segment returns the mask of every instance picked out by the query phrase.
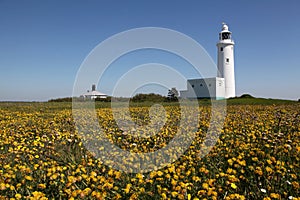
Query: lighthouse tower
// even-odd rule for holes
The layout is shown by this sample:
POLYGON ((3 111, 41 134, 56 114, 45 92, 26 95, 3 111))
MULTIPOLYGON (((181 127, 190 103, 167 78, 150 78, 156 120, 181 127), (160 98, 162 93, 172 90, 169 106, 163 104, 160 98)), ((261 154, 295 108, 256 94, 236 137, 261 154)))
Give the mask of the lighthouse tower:
POLYGON ((235 85, 234 64, 234 42, 231 37, 231 33, 228 28, 228 26, 224 23, 223 22, 222 30, 219 34, 219 42, 217 43, 218 53, 218 77, 224 78, 225 80, 225 97, 227 98, 234 97, 236 96, 235 91, 235 85))

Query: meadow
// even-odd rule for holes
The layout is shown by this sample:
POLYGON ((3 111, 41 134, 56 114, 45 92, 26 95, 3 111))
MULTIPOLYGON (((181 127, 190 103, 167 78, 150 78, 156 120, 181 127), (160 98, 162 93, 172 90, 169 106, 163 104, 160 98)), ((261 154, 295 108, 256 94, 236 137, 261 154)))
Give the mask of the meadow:
MULTIPOLYGON (((300 199, 300 103, 296 102, 282 101, 273 102, 269 100, 264 101, 242 100, 228 100, 227 114, 221 134, 216 144, 206 156, 202 157, 198 156, 201 151, 200 147, 209 125, 210 106, 208 102, 200 103, 199 107, 201 114, 195 137, 188 149, 173 162, 162 168, 145 173, 126 173, 107 166, 92 153, 87 150, 75 127, 72 115, 72 103, 55 102, 35 103, 0 103, 0 199, 189 199, 262 199, 266 200, 277 199, 300 199)), ((177 104, 168 103, 164 105, 169 120, 156 135, 145 138, 132 137, 129 133, 125 134, 117 127, 108 103, 96 102, 97 115, 100 123, 110 141, 124 150, 140 153, 155 151, 166 146, 176 133, 178 124, 173 122, 180 114, 180 110, 177 104)), ((149 123, 149 104, 145 103, 141 104, 131 104, 130 111, 135 122, 143 125, 149 123)))

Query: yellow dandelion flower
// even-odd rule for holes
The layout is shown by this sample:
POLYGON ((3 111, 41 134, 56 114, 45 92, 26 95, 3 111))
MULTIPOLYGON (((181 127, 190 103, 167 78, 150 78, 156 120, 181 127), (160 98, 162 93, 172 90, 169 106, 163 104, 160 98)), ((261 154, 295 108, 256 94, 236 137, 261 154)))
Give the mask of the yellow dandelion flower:
POLYGON ((272 198, 279 199, 280 197, 280 195, 275 193, 271 193, 270 196, 272 198))
POLYGON ((272 173, 273 171, 273 169, 267 166, 266 169, 266 170, 268 173, 272 173))
POLYGON ((299 183, 295 181, 293 181, 292 184, 295 189, 299 189, 299 183))
POLYGON ((202 185, 203 189, 208 189, 209 187, 210 186, 206 183, 203 183, 202 185))
POLYGON ((174 191, 172 192, 171 193, 172 197, 174 197, 175 198, 178 194, 178 192, 174 191))
POLYGON ((233 173, 233 169, 232 168, 228 168, 226 172, 226 173, 231 174, 233 173))
POLYGON ((162 176, 163 174, 163 172, 162 171, 158 171, 157 174, 158 176, 162 176))
POLYGON ((17 199, 21 199, 22 197, 22 195, 18 193, 16 194, 15 195, 16 200, 17 199))
POLYGON ((169 172, 171 173, 175 172, 175 166, 172 165, 169 169, 168 167, 169 172))
POLYGON ((297 175, 295 174, 291 174, 291 176, 293 179, 297 179, 297 175))
POLYGON ((126 194, 128 194, 132 185, 131 184, 127 184, 125 189, 124 190, 126 194))
POLYGON ((89 188, 85 188, 83 191, 84 194, 87 195, 91 192, 91 189, 89 188))
POLYGON ((0 190, 5 190, 6 188, 6 184, 4 183, 0 183, 0 190))
POLYGON ((263 200, 271 200, 271 198, 269 197, 264 197, 263 200))
POLYGON ((164 193, 161 194, 162 198, 163 199, 167 199, 167 195, 164 193))
POLYGON ((110 176, 113 176, 114 172, 111 168, 108 172, 109 177, 110 176))
POLYGON ((185 199, 185 196, 182 194, 178 194, 178 199, 183 200, 185 199))
POLYGON ((188 199, 189 200, 191 200, 191 194, 189 194, 187 195, 188 199))
POLYGON ((205 172, 207 170, 203 167, 202 167, 198 170, 201 172, 205 172))
POLYGON ((228 159, 227 161, 230 166, 234 165, 233 164, 233 160, 232 159, 228 159))
POLYGON ((257 162, 258 160, 258 158, 257 157, 253 157, 252 160, 252 161, 257 162))
POLYGON ((75 192, 74 190, 71 194, 72 197, 77 197, 78 193, 76 189, 75 192))
POLYGON ((121 175, 121 172, 117 171, 115 171, 115 177, 116 179, 120 179, 121 175))
POLYGON ((143 179, 144 176, 140 173, 137 173, 136 176, 136 178, 141 179, 143 179))
POLYGON ((269 165, 273 164, 271 163, 273 162, 269 159, 266 160, 269 165))
POLYGON ((10 185, 9 189, 10 187, 10 190, 15 190, 15 187, 12 185, 10 185))
POLYGON ((151 179, 156 176, 156 171, 152 171, 150 174, 150 177, 151 179))
POLYGON ((236 189, 237 189, 237 185, 235 183, 231 183, 230 187, 231 185, 231 188, 236 189))
POLYGON ((30 176, 26 175, 25 178, 27 180, 32 181, 34 179, 30 176))
POLYGON ((246 161, 244 160, 237 162, 242 166, 246 166, 246 161))
POLYGON ((93 171, 91 173, 91 177, 93 177, 97 176, 97 173, 93 171))
POLYGON ((169 179, 171 178, 171 175, 170 174, 166 174, 166 178, 169 179))

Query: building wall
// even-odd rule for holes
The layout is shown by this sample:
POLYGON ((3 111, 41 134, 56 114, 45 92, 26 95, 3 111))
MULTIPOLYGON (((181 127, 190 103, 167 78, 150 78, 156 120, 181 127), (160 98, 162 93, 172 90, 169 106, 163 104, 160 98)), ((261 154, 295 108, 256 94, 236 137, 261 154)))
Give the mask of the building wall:
POLYGON ((225 99, 226 95, 225 88, 225 79, 223 78, 216 77, 216 99, 218 100, 225 99))
POLYGON ((235 97, 235 86, 234 67, 234 42, 231 40, 224 40, 226 41, 221 41, 217 44, 218 50, 218 77, 226 78, 225 79, 226 88, 225 86, 226 93, 226 98, 235 97))
POLYGON ((194 79, 188 80, 187 83, 187 90, 183 91, 180 92, 180 96, 183 98, 206 98, 223 99, 225 96, 225 87, 224 78, 220 78, 216 77, 214 78, 194 79))

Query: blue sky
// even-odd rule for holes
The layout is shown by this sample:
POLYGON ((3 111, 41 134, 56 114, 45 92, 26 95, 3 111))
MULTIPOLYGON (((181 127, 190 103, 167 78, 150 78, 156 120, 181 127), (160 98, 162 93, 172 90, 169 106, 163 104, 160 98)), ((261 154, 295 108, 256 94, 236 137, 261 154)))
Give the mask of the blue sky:
MULTIPOLYGON (((43 101, 53 98, 71 96, 77 71, 89 52, 101 42, 113 35, 129 29, 143 27, 162 27, 172 29, 184 33, 198 42, 203 46, 216 63, 216 44, 222 21, 227 22, 235 40, 235 63, 236 87, 237 95, 248 93, 258 97, 289 99, 300 99, 300 66, 299 62, 300 54, 299 46, 300 26, 300 1, 295 0, 281 1, 276 0, 262 1, 157 1, 29 1, 0 0, 0 101, 12 100, 17 101, 43 101)), ((146 57, 139 62, 158 62, 162 59, 158 56, 151 60, 156 52, 141 52, 146 57)), ((105 93, 111 94, 111 84, 107 79, 105 84, 99 84, 98 88, 105 93)), ((166 55, 163 59, 171 59, 169 64, 174 64, 177 58, 166 55)), ((123 72, 117 68, 111 70, 111 74, 123 72)), ((123 62, 131 65, 130 58, 123 62)), ((187 77, 192 75, 187 69, 187 77)), ((132 65, 137 65, 134 61, 132 65)))

